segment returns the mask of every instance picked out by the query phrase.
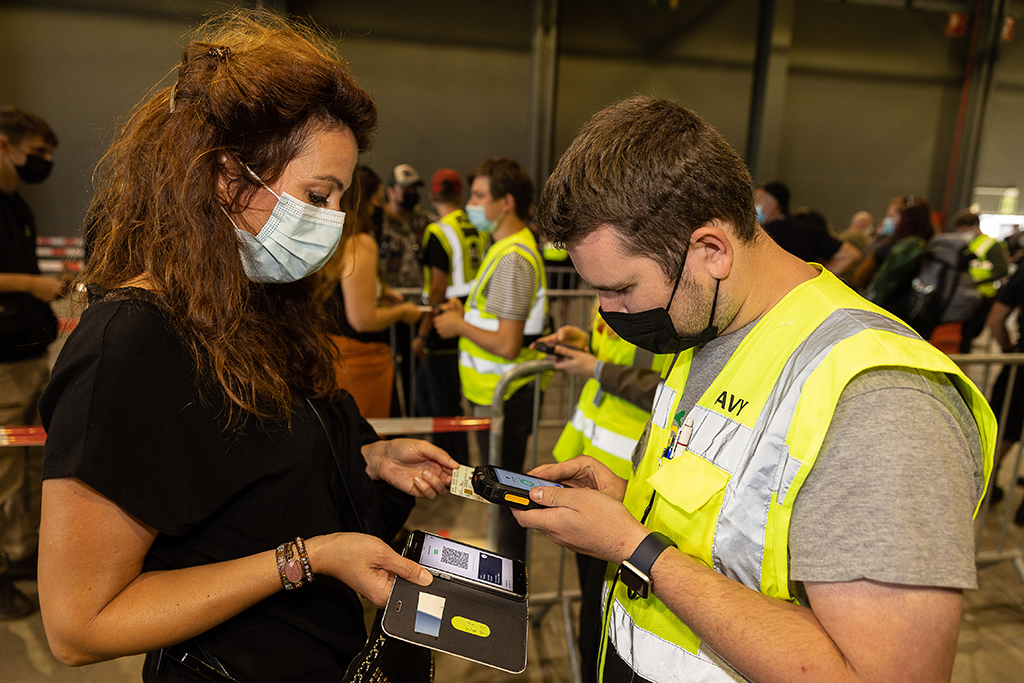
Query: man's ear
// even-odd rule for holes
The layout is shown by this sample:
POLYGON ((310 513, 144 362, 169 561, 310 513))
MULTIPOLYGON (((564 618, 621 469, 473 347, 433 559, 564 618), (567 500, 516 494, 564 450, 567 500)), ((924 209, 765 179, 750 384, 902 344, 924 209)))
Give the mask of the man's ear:
POLYGON ((735 239, 730 229, 726 229, 726 225, 716 219, 694 231, 690 240, 690 250, 695 251, 701 262, 700 267, 711 277, 719 280, 724 279, 730 274, 735 254, 735 239))
POLYGON ((500 199, 502 211, 509 213, 516 213, 516 204, 515 199, 511 193, 507 193, 500 199))

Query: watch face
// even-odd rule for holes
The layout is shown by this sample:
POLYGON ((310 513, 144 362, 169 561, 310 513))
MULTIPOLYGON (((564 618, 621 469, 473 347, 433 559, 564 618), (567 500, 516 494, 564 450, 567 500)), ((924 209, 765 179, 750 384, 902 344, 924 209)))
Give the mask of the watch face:
POLYGON ((619 576, 624 584, 634 593, 638 594, 640 598, 646 599, 648 597, 650 581, 648 577, 636 569, 626 560, 620 567, 619 576))

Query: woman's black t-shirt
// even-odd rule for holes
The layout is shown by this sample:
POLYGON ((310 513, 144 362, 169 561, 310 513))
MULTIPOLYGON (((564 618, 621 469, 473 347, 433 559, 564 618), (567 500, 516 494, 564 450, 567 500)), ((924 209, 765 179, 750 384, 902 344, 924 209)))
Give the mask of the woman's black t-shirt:
MULTIPOLYGON (((324 428, 304 403, 296 403, 290 426, 251 424, 243 430, 226 431, 224 402, 217 394, 198 390, 196 363, 150 295, 142 290, 116 290, 89 306, 62 351, 40 406, 47 435, 44 478, 76 477, 158 532, 144 563, 144 571, 169 570, 229 560, 269 550, 288 540, 360 528, 345 494, 324 428)), ((196 639, 221 660, 233 675, 244 681, 339 680, 345 666, 366 642, 362 611, 356 593, 340 582, 320 575, 315 582, 299 590, 278 593, 196 639)), ((373 484, 366 478, 358 447, 377 438, 367 424, 344 416, 356 407, 346 394, 341 403, 319 402, 318 409, 330 426, 334 446, 349 462, 348 487, 356 498, 370 496, 354 509, 365 510, 402 500, 405 495, 373 484)))

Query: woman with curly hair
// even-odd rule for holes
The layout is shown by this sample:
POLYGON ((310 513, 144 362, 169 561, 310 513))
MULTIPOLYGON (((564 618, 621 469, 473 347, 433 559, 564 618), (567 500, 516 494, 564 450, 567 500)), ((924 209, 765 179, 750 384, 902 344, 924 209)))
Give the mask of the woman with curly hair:
POLYGON ((57 658, 73 666, 148 651, 143 680, 208 680, 180 660, 240 681, 337 681, 367 638, 357 592, 383 606, 395 575, 426 585, 428 573, 387 546, 417 496, 432 497, 446 490, 455 461, 428 443, 410 440, 381 441, 336 386, 325 315, 312 274, 327 261, 338 244, 344 219, 338 204, 377 123, 377 108, 318 32, 265 14, 232 13, 203 25, 184 51, 174 85, 157 90, 136 109, 99 166, 97 191, 89 219, 95 242, 85 274, 90 304, 62 352, 41 405, 47 436, 39 571, 40 602, 48 639, 57 658))

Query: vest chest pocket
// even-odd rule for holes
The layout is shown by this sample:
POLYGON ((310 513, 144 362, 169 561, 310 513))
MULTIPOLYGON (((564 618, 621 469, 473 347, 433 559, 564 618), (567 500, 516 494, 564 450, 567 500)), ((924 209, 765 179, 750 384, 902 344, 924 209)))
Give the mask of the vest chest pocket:
POLYGON ((657 492, 658 496, 648 522, 648 528, 665 533, 675 541, 683 552, 701 560, 708 566, 712 566, 711 551, 720 510, 723 505, 725 490, 730 478, 728 473, 704 458, 691 452, 680 452, 671 460, 666 462, 647 480, 657 492))

